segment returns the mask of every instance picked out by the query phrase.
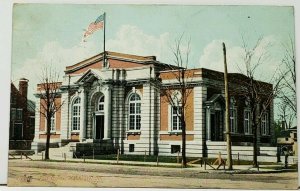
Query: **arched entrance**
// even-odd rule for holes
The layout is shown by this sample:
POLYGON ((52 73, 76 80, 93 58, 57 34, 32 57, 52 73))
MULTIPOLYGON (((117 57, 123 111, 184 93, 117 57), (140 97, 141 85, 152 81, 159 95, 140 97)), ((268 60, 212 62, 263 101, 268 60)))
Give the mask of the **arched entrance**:
POLYGON ((104 107, 104 102, 105 100, 103 94, 98 100, 96 107, 95 115, 95 139, 103 139, 104 137, 104 122, 105 118, 104 107))
POLYGON ((93 113, 93 139, 100 140, 102 140, 104 137, 105 125, 105 97, 103 93, 97 92, 97 93, 93 95, 93 97, 91 101, 92 106, 93 105, 92 109, 93 113))
POLYGON ((220 94, 214 94, 209 100, 205 102, 206 110, 206 139, 210 141, 224 141, 224 114, 225 108, 224 99, 222 95, 220 94))

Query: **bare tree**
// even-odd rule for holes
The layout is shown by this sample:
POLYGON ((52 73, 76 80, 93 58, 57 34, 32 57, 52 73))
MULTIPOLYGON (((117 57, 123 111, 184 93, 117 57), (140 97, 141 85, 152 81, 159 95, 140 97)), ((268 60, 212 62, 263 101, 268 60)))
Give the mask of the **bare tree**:
POLYGON ((180 124, 178 128, 181 128, 182 132, 182 164, 184 168, 187 167, 186 150, 186 129, 187 113, 186 113, 188 106, 189 108, 188 99, 192 91, 192 87, 190 86, 190 82, 192 78, 193 73, 188 71, 188 67, 190 50, 190 40, 188 41, 186 50, 184 52, 182 49, 182 41, 183 35, 177 40, 175 40, 175 46, 172 51, 174 58, 174 65, 167 65, 170 70, 171 74, 176 81, 175 85, 167 85, 161 84, 161 94, 163 98, 164 96, 166 102, 170 104, 173 109, 174 114, 176 111, 176 115, 179 120, 179 124, 180 124))
POLYGON ((284 129, 281 130, 291 129, 290 128, 292 127, 294 120, 296 117, 296 112, 293 111, 293 110, 288 103, 285 102, 285 99, 280 98, 281 102, 277 105, 278 109, 279 116, 277 116, 281 119, 281 123, 284 123, 284 129))
POLYGON ((59 75, 51 66, 49 67, 45 67, 42 72, 40 82, 40 84, 38 84, 38 89, 40 100, 40 106, 39 110, 40 114, 41 115, 45 118, 46 122, 46 141, 45 156, 45 160, 49 160, 50 135, 51 137, 51 120, 55 115, 61 108, 63 104, 63 102, 59 102, 58 99, 60 96, 59 89, 61 85, 59 81, 59 75))
POLYGON ((268 48, 272 45, 268 44, 264 47, 266 51, 260 51, 258 50, 261 45, 263 39, 261 36, 257 41, 253 48, 249 48, 243 38, 244 60, 244 71, 240 70, 240 72, 246 76, 245 80, 240 81, 240 86, 238 91, 233 91, 233 94, 236 94, 244 96, 248 103, 248 106, 250 110, 251 119, 251 123, 253 138, 253 167, 258 167, 258 162, 257 157, 259 153, 258 137, 258 133, 260 130, 260 126, 264 113, 268 111, 273 105, 273 100, 279 93, 282 88, 281 82, 283 78, 282 75, 276 77, 276 72, 272 75, 270 82, 273 82, 273 85, 269 83, 262 82, 257 80, 258 71, 260 66, 266 62, 269 59, 268 48))
POLYGON ((296 96, 296 64, 295 51, 294 42, 291 37, 288 45, 283 45, 284 49, 285 47, 285 52, 284 57, 282 61, 282 66, 280 71, 282 76, 283 76, 282 85, 283 87, 279 95, 279 98, 281 103, 279 103, 280 115, 281 119, 286 122, 286 125, 289 129, 294 121, 294 120, 296 116, 297 109, 296 96))

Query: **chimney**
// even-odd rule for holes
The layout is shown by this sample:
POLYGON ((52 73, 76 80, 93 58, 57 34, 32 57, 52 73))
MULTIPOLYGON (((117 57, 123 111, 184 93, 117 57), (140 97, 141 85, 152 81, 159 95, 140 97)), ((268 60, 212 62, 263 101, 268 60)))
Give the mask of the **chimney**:
POLYGON ((28 86, 28 81, 30 81, 24 78, 21 78, 19 81, 19 91, 22 96, 26 98, 27 98, 28 86))

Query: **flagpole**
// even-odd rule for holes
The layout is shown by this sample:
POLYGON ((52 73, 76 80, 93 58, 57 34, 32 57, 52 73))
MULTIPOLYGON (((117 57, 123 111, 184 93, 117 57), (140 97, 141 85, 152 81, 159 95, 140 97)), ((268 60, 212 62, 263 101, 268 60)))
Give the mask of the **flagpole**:
POLYGON ((106 67, 106 59, 105 44, 105 35, 106 21, 106 14, 104 11, 104 33, 103 31, 104 36, 103 51, 103 67, 106 67))

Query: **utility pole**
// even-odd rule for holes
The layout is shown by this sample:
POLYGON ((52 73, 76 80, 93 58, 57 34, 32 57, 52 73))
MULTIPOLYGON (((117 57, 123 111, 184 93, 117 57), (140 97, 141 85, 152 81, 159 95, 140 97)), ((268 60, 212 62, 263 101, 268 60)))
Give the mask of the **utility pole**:
POLYGON ((228 84, 227 68, 226 51, 226 47, 224 42, 222 43, 223 47, 224 63, 224 74, 225 92, 225 103, 226 107, 225 116, 226 136, 227 148, 227 160, 228 170, 232 170, 233 169, 232 164, 232 155, 231 146, 230 121, 230 110, 229 101, 228 84))

